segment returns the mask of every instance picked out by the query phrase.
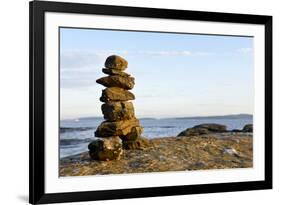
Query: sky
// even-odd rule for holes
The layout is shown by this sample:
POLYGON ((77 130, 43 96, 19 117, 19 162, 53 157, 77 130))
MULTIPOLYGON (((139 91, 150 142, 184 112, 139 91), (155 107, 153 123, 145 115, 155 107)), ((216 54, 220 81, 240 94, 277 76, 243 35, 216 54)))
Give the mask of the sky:
POLYGON ((105 76, 102 72, 106 58, 113 54, 123 56, 128 62, 128 67, 125 72, 130 73, 135 79, 135 86, 132 91, 137 99, 133 101, 137 117, 152 117, 156 118, 221 115, 247 113, 253 115, 254 103, 254 62, 253 47, 254 41, 253 37, 223 36, 216 35, 184 34, 150 32, 120 31, 89 29, 60 28, 60 110, 62 119, 67 119, 102 116, 101 105, 99 98, 104 87, 96 83, 96 79, 105 76))

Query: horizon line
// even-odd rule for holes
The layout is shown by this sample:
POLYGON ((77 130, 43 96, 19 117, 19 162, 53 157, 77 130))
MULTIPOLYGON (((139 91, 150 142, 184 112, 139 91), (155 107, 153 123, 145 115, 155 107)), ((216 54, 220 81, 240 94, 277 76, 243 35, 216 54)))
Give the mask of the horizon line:
MULTIPOLYGON (((253 117, 253 114, 245 113, 239 113, 237 114, 231 114, 215 115, 204 115, 188 116, 182 116, 166 117, 158 117, 148 116, 138 117, 136 118, 142 119, 146 118, 159 119, 167 119, 184 118, 200 118, 215 117, 219 117, 234 116, 245 115, 249 115, 253 117)), ((86 116, 82 117, 72 117, 59 119, 62 120, 74 120, 86 118, 103 118, 103 116, 86 116)))

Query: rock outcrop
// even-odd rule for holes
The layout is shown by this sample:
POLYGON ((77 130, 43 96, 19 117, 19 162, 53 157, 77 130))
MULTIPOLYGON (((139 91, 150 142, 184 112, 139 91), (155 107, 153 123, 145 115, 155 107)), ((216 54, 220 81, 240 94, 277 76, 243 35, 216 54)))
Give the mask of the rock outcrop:
POLYGON ((242 132, 253 132, 253 124, 247 124, 243 127, 242 132))
POLYGON ((241 130, 239 129, 227 130, 227 127, 224 125, 212 123, 208 124, 202 124, 195 126, 191 128, 187 128, 187 129, 178 134, 178 136, 195 136, 207 134, 218 133, 224 133, 228 132, 239 133, 247 132, 252 133, 253 131, 253 124, 246 124, 241 130))
POLYGON ((123 71, 128 67, 128 62, 120 56, 113 55, 108 57, 105 62, 105 67, 102 71, 110 76, 103 77, 95 81, 107 88, 102 91, 102 95, 99 100, 104 103, 101 108, 105 121, 101 123, 95 131, 95 135, 98 139, 90 143, 88 147, 89 149, 89 154, 92 159, 99 160, 116 160, 120 158, 124 149, 142 149, 146 147, 149 141, 141 136, 143 129, 135 115, 133 103, 128 101, 136 99, 135 98, 134 94, 129 91, 135 86, 135 79, 123 71))
POLYGON ((195 126, 191 128, 189 128, 178 134, 178 136, 194 136, 206 134, 215 133, 227 132, 226 126, 224 125, 212 123, 208 124, 202 124, 195 126))
MULTIPOLYGON (((253 168, 253 138, 251 133, 239 133, 227 132, 225 133, 214 133, 207 135, 184 137, 175 137, 175 136, 159 138, 154 138, 149 140, 150 146, 143 150, 124 150, 124 153, 119 161, 106 161, 102 163, 97 160, 91 160, 89 153, 85 152, 75 155, 60 159, 59 170, 60 176, 80 176, 101 175, 143 173, 174 171, 183 171, 185 172, 193 170, 210 170, 242 168, 253 168)), ((140 145, 144 144, 146 140, 143 141, 139 140, 132 142, 126 141, 125 146, 132 148, 136 148, 140 145)), ((97 155, 91 155, 94 157, 97 155)))

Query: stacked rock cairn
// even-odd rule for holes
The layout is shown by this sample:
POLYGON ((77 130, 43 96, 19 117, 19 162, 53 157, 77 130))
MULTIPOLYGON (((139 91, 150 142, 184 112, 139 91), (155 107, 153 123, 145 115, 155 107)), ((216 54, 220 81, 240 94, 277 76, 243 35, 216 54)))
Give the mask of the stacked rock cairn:
POLYGON ((134 100, 135 98, 134 94, 129 91, 134 87, 135 79, 123 71, 128 67, 128 62, 123 58, 116 55, 112 55, 107 58, 105 62, 105 68, 102 69, 103 74, 104 73, 109 75, 101 78, 95 81, 107 88, 102 91, 102 95, 99 100, 103 103, 101 108, 105 121, 100 124, 95 132, 95 137, 99 138, 95 140, 88 145, 90 157, 95 160, 107 161, 110 160, 116 160, 120 159, 124 149, 142 149, 148 145, 148 140, 140 136, 142 135, 143 129, 140 124, 138 119, 135 116, 134 107, 130 100, 134 100))

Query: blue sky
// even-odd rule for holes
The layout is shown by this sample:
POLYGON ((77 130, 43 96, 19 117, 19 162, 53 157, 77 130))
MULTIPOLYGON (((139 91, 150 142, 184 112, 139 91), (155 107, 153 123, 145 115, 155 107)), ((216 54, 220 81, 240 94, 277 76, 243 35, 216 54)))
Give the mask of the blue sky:
POLYGON ((106 75, 102 73, 103 64, 107 56, 115 54, 124 57, 129 63, 127 72, 134 76, 136 85, 132 91, 136 97, 134 104, 137 117, 170 117, 203 116, 248 113, 253 114, 254 90, 254 72, 253 37, 241 37, 206 35, 159 33, 153 32, 114 31, 106 30, 61 28, 60 33, 60 52, 61 114, 62 119, 95 116, 102 116, 99 98, 104 87, 96 83, 96 79, 106 75))

